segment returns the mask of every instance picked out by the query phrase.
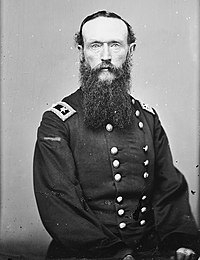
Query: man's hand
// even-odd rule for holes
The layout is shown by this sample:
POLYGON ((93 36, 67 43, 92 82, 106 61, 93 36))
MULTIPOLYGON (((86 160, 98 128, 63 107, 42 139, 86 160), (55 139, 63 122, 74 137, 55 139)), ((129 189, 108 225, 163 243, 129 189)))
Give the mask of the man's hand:
POLYGON ((132 255, 127 255, 122 259, 125 260, 135 260, 132 255))
POLYGON ((195 257, 197 257, 194 251, 190 249, 186 248, 179 248, 176 252, 176 259, 179 260, 190 260, 195 259, 193 260, 198 259, 195 257))

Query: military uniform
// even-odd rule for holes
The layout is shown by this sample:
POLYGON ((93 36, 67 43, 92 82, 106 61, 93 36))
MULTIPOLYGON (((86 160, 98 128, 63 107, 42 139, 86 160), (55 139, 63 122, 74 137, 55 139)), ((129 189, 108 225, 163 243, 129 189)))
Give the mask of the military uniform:
POLYGON ((122 257, 133 250, 135 254, 142 251, 153 250, 158 246, 176 249, 185 243, 185 246, 194 247, 191 241, 197 237, 197 228, 189 206, 187 184, 184 177, 173 165, 171 154, 167 138, 155 110, 141 103, 130 96, 130 100, 135 117, 131 125, 124 129, 117 129, 109 122, 99 129, 92 129, 84 126, 82 104, 82 91, 79 89, 44 113, 39 129, 34 158, 34 189, 41 218, 45 227, 54 240, 50 252, 60 257, 80 256, 93 257, 103 257, 117 255, 122 257), (173 245, 169 244, 171 240, 177 234, 180 238, 173 241, 173 245), (185 241, 181 237, 186 237, 185 241))

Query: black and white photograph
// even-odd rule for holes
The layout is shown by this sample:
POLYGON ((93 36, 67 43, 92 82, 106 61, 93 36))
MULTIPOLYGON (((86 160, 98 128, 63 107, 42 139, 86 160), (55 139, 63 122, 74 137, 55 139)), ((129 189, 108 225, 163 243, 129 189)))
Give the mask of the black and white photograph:
POLYGON ((200 173, 199 169, 200 135, 200 107, 199 103, 200 65, 199 38, 200 30, 200 4, 197 0, 35 0, 1 0, 1 141, 0 206, 0 260, 174 260, 200 260, 200 173))

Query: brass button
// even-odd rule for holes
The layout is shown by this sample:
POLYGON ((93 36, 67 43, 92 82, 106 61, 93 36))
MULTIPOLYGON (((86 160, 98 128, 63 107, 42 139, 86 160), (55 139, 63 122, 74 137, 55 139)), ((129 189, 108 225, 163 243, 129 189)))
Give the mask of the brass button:
POLYGON ((143 176, 145 179, 148 178, 149 175, 146 171, 143 175, 143 176))
POLYGON ((142 129, 143 127, 143 123, 141 122, 140 121, 138 125, 140 126, 138 127, 142 129))
POLYGON ((146 221, 145 220, 141 220, 140 223, 141 227, 142 226, 146 224, 146 221))
POLYGON ((138 111, 137 109, 135 113, 136 117, 139 117, 140 113, 139 109, 138 111))
POLYGON ((147 152, 149 147, 147 146, 149 145, 145 145, 143 148, 144 151, 147 152))
POLYGON ((122 178, 121 174, 117 173, 114 177, 115 181, 119 182, 121 179, 122 178))
POLYGON ((109 132, 111 132, 113 130, 113 126, 111 124, 107 124, 106 126, 106 130, 109 132))
POLYGON ((149 164, 149 160, 145 160, 144 162, 144 166, 147 166, 149 164))
POLYGON ((118 168, 120 164, 121 163, 117 160, 114 160, 113 162, 113 166, 114 168, 118 168))
POLYGON ((124 209, 119 209, 118 211, 118 215, 121 216, 124 214, 124 209))
POLYGON ((142 195, 142 200, 144 200, 148 197, 145 195, 143 197, 142 195))
POLYGON ((119 224, 119 228, 122 229, 124 229, 126 227, 126 223, 122 222, 119 224))
POLYGON ((142 207, 141 210, 142 213, 146 212, 147 208, 146 207, 142 207))
POLYGON ((122 202, 123 198, 122 196, 118 196, 116 199, 118 203, 122 202))
POLYGON ((116 155, 118 152, 118 148, 116 147, 112 147, 111 149, 111 153, 112 155, 116 155))

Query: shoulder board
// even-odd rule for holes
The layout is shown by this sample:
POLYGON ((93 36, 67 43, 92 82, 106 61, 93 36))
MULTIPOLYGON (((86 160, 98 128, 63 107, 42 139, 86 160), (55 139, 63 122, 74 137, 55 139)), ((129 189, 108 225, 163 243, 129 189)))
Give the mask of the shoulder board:
POLYGON ((148 104, 142 103, 144 102, 139 101, 142 108, 147 111, 155 115, 155 113, 152 107, 151 108, 148 104))
POLYGON ((64 121, 70 117, 75 113, 76 113, 76 109, 75 111, 70 105, 63 101, 59 102, 55 104, 54 103, 50 109, 48 109, 48 111, 52 111, 54 113, 60 118, 61 118, 63 122, 64 121))

